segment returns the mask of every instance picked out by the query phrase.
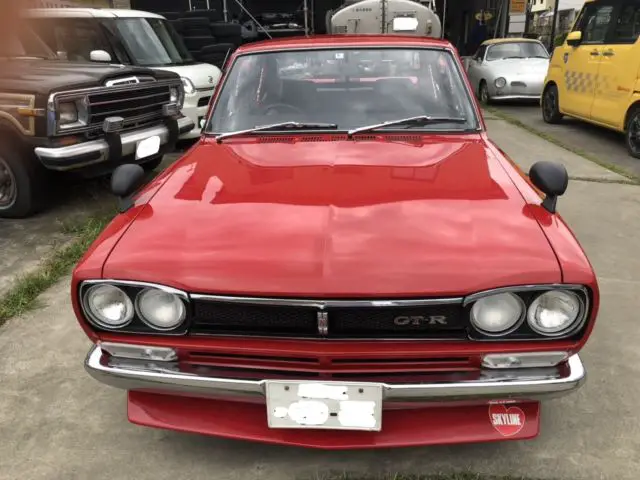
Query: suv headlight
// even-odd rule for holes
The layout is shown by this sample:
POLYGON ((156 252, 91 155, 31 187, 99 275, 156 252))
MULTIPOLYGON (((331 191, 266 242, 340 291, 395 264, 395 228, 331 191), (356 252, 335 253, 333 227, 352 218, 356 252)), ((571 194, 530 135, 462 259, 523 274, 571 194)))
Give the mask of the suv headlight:
POLYGON ((572 292, 564 290, 556 290, 546 292, 538 296, 530 305, 527 314, 527 321, 530 327, 536 332, 542 335, 549 336, 557 336, 562 335, 572 328, 581 315, 582 307, 582 303, 578 296, 572 292))
POLYGON ((136 309, 141 320, 154 329, 159 330, 172 330, 179 326, 185 320, 186 314, 186 308, 180 297, 172 293, 162 290, 154 288, 147 288, 139 293, 136 298, 136 309))
POLYGON ((182 82, 184 89, 184 91, 186 95, 191 95, 195 93, 196 89, 194 85, 190 79, 183 77, 181 77, 182 82))
POLYGON ((129 324, 133 319, 135 311, 132 301, 123 290, 115 286, 107 284, 93 285, 87 290, 83 297, 83 307, 89 319, 98 326, 107 329, 116 329, 121 328, 129 324))
POLYGON ((470 319, 473 326, 482 333, 489 336, 500 335, 504 335, 518 326, 524 315, 525 311, 525 307, 524 303, 520 297, 512 293, 500 293, 481 298, 475 302, 471 310, 470 319))
POLYGON ((59 104, 59 122, 61 126, 74 123, 78 121, 78 110, 77 106, 75 102, 65 102, 59 104))

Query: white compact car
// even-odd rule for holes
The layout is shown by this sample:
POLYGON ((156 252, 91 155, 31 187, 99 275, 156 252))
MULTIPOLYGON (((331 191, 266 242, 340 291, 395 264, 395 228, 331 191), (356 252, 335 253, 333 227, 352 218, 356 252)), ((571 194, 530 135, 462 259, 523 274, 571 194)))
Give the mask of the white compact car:
POLYGON ((196 62, 188 51, 179 35, 168 20, 154 13, 130 10, 79 8, 45 8, 25 10, 25 19, 53 51, 57 52, 60 57, 73 61, 89 61, 133 65, 175 72, 181 76, 185 90, 185 99, 182 113, 193 121, 197 127, 183 135, 180 139, 191 139, 199 137, 203 119, 207 112, 209 101, 221 76, 221 70, 214 65, 196 62))

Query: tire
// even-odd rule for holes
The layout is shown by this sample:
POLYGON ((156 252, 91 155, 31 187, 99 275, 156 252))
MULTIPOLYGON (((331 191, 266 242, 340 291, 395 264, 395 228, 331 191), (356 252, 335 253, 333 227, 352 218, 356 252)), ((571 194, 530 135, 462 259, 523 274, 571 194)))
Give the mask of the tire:
POLYGON ((632 107, 627 116, 627 119, 625 127, 625 142, 629 155, 640 160, 640 106, 637 105, 632 107))
POLYGON ((185 32, 192 28, 209 28, 210 20, 206 17, 184 17, 181 19, 185 32))
POLYGON ((178 12, 162 12, 158 14, 164 17, 168 20, 176 20, 180 18, 181 14, 178 12))
POLYGON ((183 38, 189 37, 193 38, 194 37, 207 37, 211 36, 211 30, 208 28, 190 28, 190 29, 183 32, 183 38))
MULTIPOLYGON (((48 190, 46 180, 47 172, 38 161, 34 154, 26 153, 26 149, 16 147, 16 142, 4 142, 5 136, 0 147, 0 218, 23 218, 31 216, 43 208, 48 190)), ((0 132, 3 137, 5 132, 0 132)))
POLYGON ((186 48, 191 51, 195 51, 199 52, 203 48, 215 44, 216 42, 215 38, 211 36, 205 37, 207 36, 197 37, 191 37, 185 36, 183 38, 186 48))
POLYGON ((222 54, 223 58, 227 53, 230 49, 231 51, 235 50, 235 45, 231 43, 216 43, 216 44, 203 47, 200 51, 201 55, 206 55, 208 56, 214 54, 222 54))
POLYGON ((223 43, 230 44, 232 45, 234 50, 238 47, 244 43, 242 38, 241 36, 237 36, 229 37, 221 36, 223 37, 216 37, 216 38, 219 43, 223 43))
POLYGON ((228 23, 218 22, 216 23, 210 23, 210 29, 212 34, 217 37, 241 37, 242 33, 242 28, 240 24, 234 23, 228 23))
POLYGON ((493 102, 492 101, 488 88, 486 81, 482 80, 479 85, 478 95, 478 99, 479 99, 481 104, 485 105, 489 105, 493 102))
POLYGON ((563 116, 560 112, 559 107, 559 96, 557 87, 554 85, 549 85, 543 92, 541 107, 543 119, 546 123, 553 124, 558 124, 562 120, 563 116))
POLYGON ((223 21, 223 17, 222 13, 215 9, 211 9, 207 10, 196 10, 188 11, 183 14, 183 18, 187 18, 200 17, 207 18, 209 22, 216 22, 223 21))

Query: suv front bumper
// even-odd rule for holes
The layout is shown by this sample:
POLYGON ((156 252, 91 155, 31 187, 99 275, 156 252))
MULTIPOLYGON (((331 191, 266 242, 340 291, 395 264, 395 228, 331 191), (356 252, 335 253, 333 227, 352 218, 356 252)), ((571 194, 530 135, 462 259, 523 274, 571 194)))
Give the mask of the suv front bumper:
MULTIPOLYGON (((35 153, 43 165, 50 170, 64 171, 77 169, 109 161, 117 162, 126 157, 134 156, 139 142, 154 136, 160 136, 161 152, 174 145, 180 135, 191 130, 196 126, 187 116, 179 119, 166 122, 162 124, 130 132, 106 134, 102 138, 62 147, 35 147, 35 153)), ((143 163, 151 158, 139 159, 139 163, 143 163)))

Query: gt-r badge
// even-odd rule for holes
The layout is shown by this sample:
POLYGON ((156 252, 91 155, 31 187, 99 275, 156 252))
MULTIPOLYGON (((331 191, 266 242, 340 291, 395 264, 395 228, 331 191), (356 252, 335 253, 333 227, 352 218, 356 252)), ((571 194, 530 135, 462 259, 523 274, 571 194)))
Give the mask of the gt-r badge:
POLYGON ((495 430, 503 436, 508 437, 513 436, 520 432, 524 426, 525 420, 525 413, 518 407, 510 407, 508 408, 501 404, 493 404, 489 406, 489 415, 491 423, 495 430))

